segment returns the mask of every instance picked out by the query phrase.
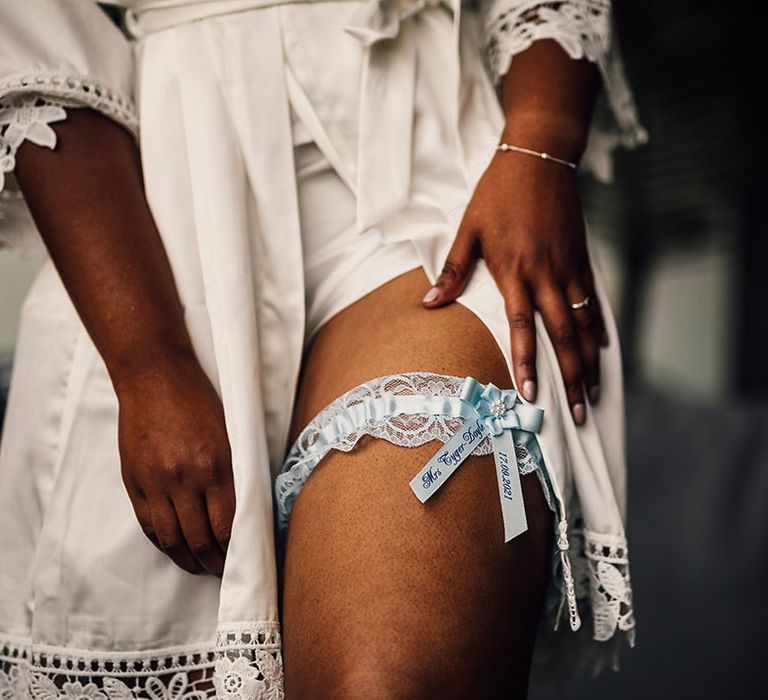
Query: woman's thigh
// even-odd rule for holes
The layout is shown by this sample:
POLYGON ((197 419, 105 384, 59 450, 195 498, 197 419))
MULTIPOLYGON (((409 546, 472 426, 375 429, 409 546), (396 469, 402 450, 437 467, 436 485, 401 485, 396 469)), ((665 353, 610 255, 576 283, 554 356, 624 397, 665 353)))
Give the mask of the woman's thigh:
MULTIPOLYGON (((437 496, 422 505, 414 496, 407 483, 435 452, 435 442, 411 449, 365 435, 351 452, 331 451, 315 468, 293 505, 285 552, 283 600, 284 654, 288 698, 524 698, 531 654, 549 574, 552 533, 551 514, 535 473, 521 477, 529 530, 505 545, 492 455, 469 457, 437 496)), ((420 370, 467 376, 505 388, 512 386, 506 363, 492 335, 478 318, 459 303, 428 312, 419 302, 430 283, 419 267, 385 284, 331 318, 318 332, 305 357, 290 440, 326 405, 349 389, 380 375, 420 370)))

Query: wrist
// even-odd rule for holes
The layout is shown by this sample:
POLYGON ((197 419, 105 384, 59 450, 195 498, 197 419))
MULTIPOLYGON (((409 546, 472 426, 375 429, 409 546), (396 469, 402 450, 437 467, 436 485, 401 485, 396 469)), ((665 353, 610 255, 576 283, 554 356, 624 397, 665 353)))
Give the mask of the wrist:
POLYGON ((175 345, 165 343, 160 346, 146 348, 140 353, 135 354, 130 357, 107 363, 108 371, 118 398, 144 392, 153 387, 163 384, 170 376, 189 376, 190 372, 203 372, 191 344, 183 343, 175 345))
POLYGON ((499 141, 552 155, 575 163, 579 161, 586 147, 589 126, 561 115, 538 112, 516 113, 508 115, 500 136, 499 141))

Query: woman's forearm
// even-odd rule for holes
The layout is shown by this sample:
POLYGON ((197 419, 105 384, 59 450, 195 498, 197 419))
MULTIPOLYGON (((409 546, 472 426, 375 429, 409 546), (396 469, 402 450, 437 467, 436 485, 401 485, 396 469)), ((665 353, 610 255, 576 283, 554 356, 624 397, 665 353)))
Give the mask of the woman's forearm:
POLYGON ((153 543, 186 572, 222 575, 235 506, 231 456, 222 402, 197 360, 186 327, 172 271, 145 197, 139 153, 131 136, 114 122, 88 109, 71 109, 67 120, 56 125, 58 144, 54 152, 26 143, 18 152, 16 173, 28 204, 64 284, 109 371, 119 402, 117 429, 121 475, 140 527, 153 543))
POLYGON ((139 151, 132 137, 118 124, 90 109, 69 109, 67 119, 55 125, 58 141, 55 151, 24 142, 17 154, 16 176, 51 257, 78 312, 106 364, 116 388, 133 373, 194 357, 171 269, 144 194, 139 151))
POLYGON ((537 40, 527 49, 514 56, 507 73, 502 79, 501 99, 506 119, 502 139, 512 144, 550 153, 555 156, 576 162, 584 151, 595 101, 600 85, 599 73, 594 63, 584 59, 573 61, 556 41, 549 39, 537 40))

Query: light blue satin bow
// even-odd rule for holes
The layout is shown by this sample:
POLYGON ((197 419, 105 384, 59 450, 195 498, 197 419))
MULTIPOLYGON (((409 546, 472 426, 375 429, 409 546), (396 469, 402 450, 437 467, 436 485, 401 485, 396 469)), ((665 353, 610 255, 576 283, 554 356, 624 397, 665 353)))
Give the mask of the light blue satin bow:
POLYGON ((503 390, 490 383, 485 386, 472 377, 466 377, 460 397, 461 407, 460 414, 466 419, 465 423, 428 462, 410 482, 410 486, 422 503, 431 497, 468 456, 485 436, 491 434, 504 527, 505 543, 528 529, 512 431, 539 432, 543 417, 543 409, 520 402, 516 389, 503 390))
POLYGON ((538 407, 521 401, 515 389, 500 389, 490 382, 486 386, 471 377, 466 377, 462 389, 460 397, 462 401, 470 405, 480 416, 493 418, 491 433, 497 436, 503 429, 517 429, 532 433, 538 433, 541 428, 544 410, 538 407))
POLYGON ((520 420, 514 408, 517 397, 517 390, 501 390, 490 382, 482 392, 480 396, 473 406, 478 413, 485 421, 492 435, 496 436, 501 434, 505 429, 520 428, 520 420))

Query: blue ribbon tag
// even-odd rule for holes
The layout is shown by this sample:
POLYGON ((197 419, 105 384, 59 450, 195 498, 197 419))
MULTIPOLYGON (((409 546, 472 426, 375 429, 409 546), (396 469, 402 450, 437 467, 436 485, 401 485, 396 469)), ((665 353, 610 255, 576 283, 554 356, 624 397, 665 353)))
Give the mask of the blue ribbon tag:
POLYGON ((514 444, 510 431, 505 431, 501 435, 493 436, 493 448, 496 465, 497 477, 504 529, 504 541, 508 542, 518 535, 527 530, 527 520, 523 502, 522 487, 518 469, 514 444))
POLYGON ((543 410, 519 401, 515 390, 501 390, 491 383, 484 386, 471 377, 466 377, 460 400, 464 408, 461 413, 466 419, 465 423, 426 464, 410 482, 411 489, 423 504, 431 497, 456 470, 486 435, 491 435, 504 528, 504 541, 507 542, 528 529, 512 431, 514 429, 538 432, 541 425, 543 410))
POLYGON ((447 479, 469 455, 480 441, 486 436, 488 429, 484 420, 477 414, 475 417, 467 420, 465 424, 429 461, 410 482, 411 488, 422 503, 435 493, 447 479))

